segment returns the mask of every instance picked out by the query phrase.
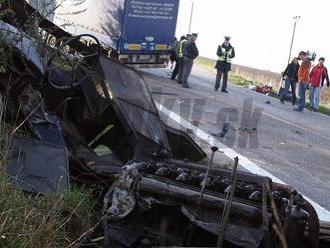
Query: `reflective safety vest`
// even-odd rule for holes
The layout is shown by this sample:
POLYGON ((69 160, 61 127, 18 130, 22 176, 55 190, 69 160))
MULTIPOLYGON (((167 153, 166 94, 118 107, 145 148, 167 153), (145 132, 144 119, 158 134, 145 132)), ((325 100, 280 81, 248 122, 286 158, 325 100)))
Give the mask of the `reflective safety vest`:
POLYGON ((218 60, 221 61, 225 61, 229 63, 231 63, 232 49, 233 51, 232 47, 227 53, 226 50, 226 49, 222 47, 221 46, 222 54, 222 55, 218 57, 218 60))
POLYGON ((178 55, 179 57, 183 57, 183 53, 184 45, 185 44, 187 40, 182 40, 181 42, 180 40, 179 46, 179 50, 178 55))

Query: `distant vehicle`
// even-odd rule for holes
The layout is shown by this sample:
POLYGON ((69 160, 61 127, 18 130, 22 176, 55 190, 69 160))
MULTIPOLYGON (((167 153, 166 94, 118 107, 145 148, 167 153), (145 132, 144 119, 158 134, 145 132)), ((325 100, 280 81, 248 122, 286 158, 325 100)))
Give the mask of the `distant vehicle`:
MULTIPOLYGON (((78 0, 65 0, 67 1, 57 0, 58 6, 53 4, 51 8, 55 9, 54 14, 46 14, 48 19, 68 32, 73 35, 90 34, 98 38, 104 50, 110 56, 126 64, 144 64, 161 65, 169 59, 170 53, 174 45, 174 42, 178 11, 179 0, 78 0)), ((27 1, 35 7, 38 1, 32 0, 27 1)), ((39 9, 46 6, 38 6, 39 9)))

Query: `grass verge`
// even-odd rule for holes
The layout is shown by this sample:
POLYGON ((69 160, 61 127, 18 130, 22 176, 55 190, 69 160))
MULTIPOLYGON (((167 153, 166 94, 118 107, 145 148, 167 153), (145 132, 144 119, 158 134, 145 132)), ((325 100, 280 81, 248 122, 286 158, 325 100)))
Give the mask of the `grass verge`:
MULTIPOLYGON (((248 80, 244 78, 239 75, 233 74, 234 73, 229 73, 229 81, 235 84, 246 88, 250 85, 256 84, 259 82, 254 82, 250 80, 248 80)), ((198 57, 196 60, 197 63, 205 68, 215 72, 215 68, 214 70, 215 65, 215 61, 211 59, 203 57, 198 57)))
MULTIPOLYGON (((229 81, 236 85, 248 88, 249 85, 256 85, 260 83, 260 82, 248 80, 239 75, 238 75, 231 73, 229 75, 229 81)), ((214 67, 215 63, 215 61, 211 59, 203 57, 198 57, 196 61, 197 63, 205 68, 210 70, 215 71, 214 67)), ((330 110, 327 106, 321 105, 320 106, 317 112, 330 116, 330 110)), ((276 90, 273 90, 273 93, 269 96, 277 98, 279 98, 279 97, 276 90)), ((306 106, 307 109, 311 110, 310 103, 307 103, 306 106)))
POLYGON ((73 186, 69 191, 61 194, 52 194, 45 196, 26 193, 15 187, 9 180, 6 174, 5 169, 9 157, 8 148, 10 143, 12 127, 3 121, 4 111, 4 103, 0 100, 0 247, 13 248, 22 247, 26 248, 45 247, 68 247, 85 231, 91 226, 91 221, 95 204, 94 200, 90 197, 88 192, 73 186))

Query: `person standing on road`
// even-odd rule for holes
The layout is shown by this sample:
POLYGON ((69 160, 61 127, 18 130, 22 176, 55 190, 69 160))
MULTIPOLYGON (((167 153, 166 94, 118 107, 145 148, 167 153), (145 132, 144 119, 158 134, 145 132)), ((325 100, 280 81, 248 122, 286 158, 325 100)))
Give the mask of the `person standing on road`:
POLYGON ((178 74, 178 82, 181 83, 182 78, 183 60, 183 51, 184 45, 187 39, 185 36, 182 36, 178 42, 177 41, 176 48, 176 56, 177 54, 176 64, 171 76, 171 80, 175 80, 178 74))
POLYGON ((170 52, 170 56, 169 58, 170 62, 171 66, 170 64, 170 69, 174 69, 173 68, 174 63, 177 64, 177 56, 176 47, 178 42, 176 36, 174 39, 174 45, 170 52))
POLYGON ((306 96, 306 91, 310 80, 309 75, 311 67, 311 62, 309 58, 308 57, 306 52, 301 51, 299 54, 298 58, 303 61, 302 62, 301 65, 298 71, 298 76, 299 90, 298 92, 300 100, 299 98, 298 108, 294 108, 294 111, 302 112, 305 106, 306 96))
POLYGON ((328 88, 330 86, 327 68, 324 65, 325 58, 321 57, 318 62, 319 62, 318 65, 314 66, 310 74, 310 103, 313 111, 318 111, 320 99, 321 90, 323 86, 324 82, 325 78, 326 79, 328 88))
POLYGON ((296 84, 298 80, 298 71, 300 66, 299 65, 298 58, 294 58, 291 63, 287 66, 283 74, 283 76, 285 79, 285 87, 284 91, 281 96, 280 100, 284 105, 284 100, 288 93, 290 87, 291 87, 292 101, 292 105, 294 105, 296 101, 296 84))
POLYGON ((187 36, 182 36, 179 43, 178 44, 177 50, 178 56, 178 67, 174 69, 171 79, 174 80, 175 80, 175 77, 178 76, 178 80, 177 80, 179 84, 182 84, 183 65, 183 53, 187 40, 189 40, 191 36, 190 34, 187 34, 187 36), (177 72, 176 70, 177 68, 177 72))
POLYGON ((223 44, 218 46, 217 53, 218 59, 216 63, 215 67, 217 70, 216 80, 214 90, 217 92, 220 86, 220 82, 223 74, 223 80, 222 87, 221 91, 227 93, 228 93, 227 88, 228 72, 231 71, 231 61, 235 56, 235 52, 234 48, 230 43, 230 37, 228 36, 224 36, 225 40, 223 44))
POLYGON ((193 33, 190 38, 185 44, 183 54, 184 55, 183 60, 183 68, 182 83, 182 87, 187 88, 189 88, 188 81, 187 81, 190 75, 193 65, 193 61, 198 57, 199 53, 198 49, 195 42, 197 38, 198 35, 195 33, 193 33))

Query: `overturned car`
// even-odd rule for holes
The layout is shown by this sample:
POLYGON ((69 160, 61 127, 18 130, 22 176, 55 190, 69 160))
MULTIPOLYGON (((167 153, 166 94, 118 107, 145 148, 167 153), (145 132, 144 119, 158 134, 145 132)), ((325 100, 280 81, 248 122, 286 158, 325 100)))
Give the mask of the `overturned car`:
MULTIPOLYGON (((1 46, 8 54, 6 69, 0 75, 0 92, 7 105, 6 122, 21 122, 19 127, 28 133, 28 138, 17 137, 12 141, 11 158, 6 171, 12 181, 25 191, 45 194, 67 190, 72 182, 88 185, 101 185, 104 191, 103 218, 94 229, 78 241, 77 245, 93 247, 92 239, 101 242, 104 247, 146 247, 163 246, 238 247, 319 247, 319 221, 313 206, 296 191, 288 186, 275 183, 268 178, 235 170, 239 160, 237 158, 232 170, 220 169, 212 165, 212 158, 207 164, 199 162, 206 159, 206 155, 186 133, 167 126, 162 121, 147 87, 139 73, 110 59, 103 54, 98 40, 90 34, 84 34, 73 37, 38 14, 34 8, 22 1, 6 1, 1 7, 9 12, 0 19, 1 46), (49 46, 41 36, 48 34, 55 36, 57 41, 55 46, 49 46), (87 46, 81 39, 86 36, 93 41, 93 46, 87 46), (33 24, 28 29, 25 24, 32 16, 33 24), (97 239, 100 235, 105 239, 97 239)), ((218 150, 212 147, 213 154, 218 150)))

